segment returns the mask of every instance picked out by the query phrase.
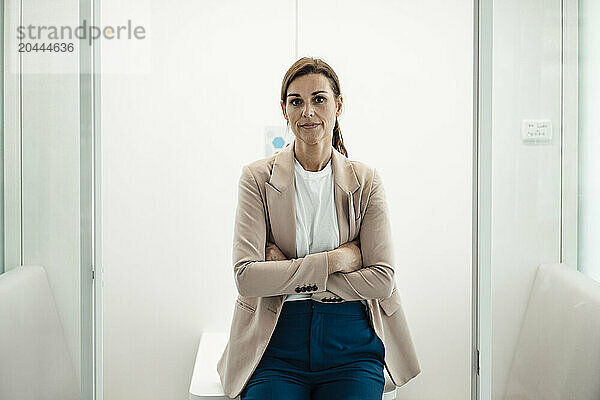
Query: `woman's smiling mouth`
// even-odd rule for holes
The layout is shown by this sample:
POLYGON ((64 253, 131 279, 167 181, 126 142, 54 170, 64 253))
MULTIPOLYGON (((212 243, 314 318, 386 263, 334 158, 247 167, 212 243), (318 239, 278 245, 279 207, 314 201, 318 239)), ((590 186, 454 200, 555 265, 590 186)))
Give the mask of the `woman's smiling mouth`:
POLYGON ((321 124, 314 123, 310 123, 312 124, 307 124, 299 125, 303 128, 308 129, 313 129, 320 125, 321 124))

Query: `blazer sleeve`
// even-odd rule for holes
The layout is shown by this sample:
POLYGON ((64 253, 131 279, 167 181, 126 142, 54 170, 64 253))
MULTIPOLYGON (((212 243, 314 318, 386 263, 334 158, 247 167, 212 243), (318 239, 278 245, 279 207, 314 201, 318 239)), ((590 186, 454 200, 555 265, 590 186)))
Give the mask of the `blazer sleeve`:
POLYGON ((376 298, 386 298, 390 296, 394 286, 395 272, 394 250, 391 232, 391 227, 384 187, 378 171, 374 168, 372 184, 365 213, 361 225, 359 236, 360 246, 363 263, 363 268, 348 273, 339 271, 329 275, 326 288, 329 293, 323 293, 313 294, 312 298, 318 300, 332 293, 346 300, 364 300, 376 298))
POLYGON ((313 293, 326 290, 328 278, 328 269, 327 252, 321 252, 310 254, 300 258, 276 261, 265 261, 266 237, 266 209, 256 179, 247 165, 242 168, 238 184, 238 200, 235 217, 232 257, 235 281, 239 294, 243 296, 258 297, 293 294, 299 293, 296 289, 305 287, 306 293, 313 293))

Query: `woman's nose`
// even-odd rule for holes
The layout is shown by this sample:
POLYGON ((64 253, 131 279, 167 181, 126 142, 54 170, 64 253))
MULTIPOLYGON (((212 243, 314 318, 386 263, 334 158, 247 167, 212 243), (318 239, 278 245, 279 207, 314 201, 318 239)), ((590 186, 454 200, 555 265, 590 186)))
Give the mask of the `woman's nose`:
POLYGON ((303 117, 311 117, 315 114, 314 113, 310 105, 307 105, 303 110, 303 117))

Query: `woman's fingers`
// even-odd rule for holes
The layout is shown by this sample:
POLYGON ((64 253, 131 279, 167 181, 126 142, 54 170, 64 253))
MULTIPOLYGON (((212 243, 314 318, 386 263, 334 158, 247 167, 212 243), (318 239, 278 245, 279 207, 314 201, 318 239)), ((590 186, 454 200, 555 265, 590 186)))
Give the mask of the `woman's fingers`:
POLYGON ((267 243, 265 251, 265 260, 267 261, 271 261, 288 260, 285 256, 281 251, 275 244, 271 242, 267 242, 267 243))
POLYGON ((358 239, 348 242, 345 243, 340 246, 341 247, 350 247, 355 246, 359 248, 360 248, 360 244, 359 239, 358 239))

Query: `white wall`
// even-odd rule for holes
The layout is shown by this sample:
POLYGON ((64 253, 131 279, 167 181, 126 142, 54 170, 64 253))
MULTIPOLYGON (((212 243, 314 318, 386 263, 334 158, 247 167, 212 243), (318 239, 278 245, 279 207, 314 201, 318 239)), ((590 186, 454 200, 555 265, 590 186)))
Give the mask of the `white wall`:
POLYGON ((561 0, 544 1, 534 0, 506 0, 494 2, 493 84, 492 187, 492 399, 503 399, 508 374, 529 294, 537 267, 542 263, 555 263, 560 261, 560 201, 561 197, 560 98, 560 66, 561 0), (548 119, 552 120, 553 138, 551 144, 531 146, 523 144, 519 133, 522 119, 548 119))
MULTIPOLYGON (((228 331, 236 291, 231 263, 231 244, 240 166, 263 156, 263 130, 266 125, 283 125, 278 96, 284 72, 294 61, 295 10, 294 1, 227 1, 179 2, 177 6, 147 1, 120 2, 102 1, 103 24, 142 19, 149 25, 147 42, 103 42, 102 69, 111 71, 102 76, 102 243, 104 278, 104 399, 186 399, 197 343, 202 331, 228 331)), ((399 399, 466 399, 470 392, 471 304, 472 68, 472 1, 415 3, 380 2, 322 2, 300 1, 299 54, 323 57, 337 71, 346 100, 340 126, 351 158, 366 162, 380 169, 386 186, 397 250, 398 284, 423 372, 399 391, 399 399)))
POLYGON ((597 47, 600 40, 600 27, 597 23, 600 18, 600 2, 593 0, 579 0, 580 29, 579 34, 580 67, 579 96, 579 125, 579 215, 578 256, 580 270, 589 276, 600 281, 600 251, 597 245, 600 234, 600 162, 598 156, 600 149, 600 116, 598 112, 600 105, 600 52, 597 47))

